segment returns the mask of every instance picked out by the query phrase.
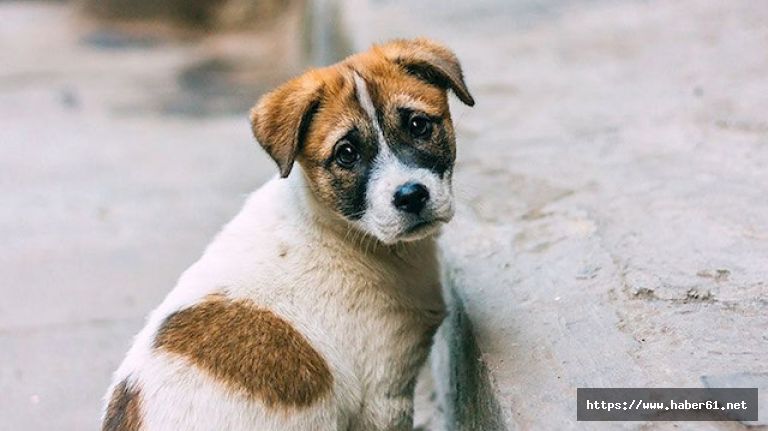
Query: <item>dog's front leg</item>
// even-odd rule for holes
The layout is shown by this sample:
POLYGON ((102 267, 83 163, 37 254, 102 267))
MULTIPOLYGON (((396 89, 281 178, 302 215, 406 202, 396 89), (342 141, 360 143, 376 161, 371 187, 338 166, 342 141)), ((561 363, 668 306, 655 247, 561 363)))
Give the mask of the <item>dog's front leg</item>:
POLYGON ((382 395, 367 400, 365 404, 360 418, 350 426, 350 431, 412 431, 413 427, 413 396, 390 396, 382 395))

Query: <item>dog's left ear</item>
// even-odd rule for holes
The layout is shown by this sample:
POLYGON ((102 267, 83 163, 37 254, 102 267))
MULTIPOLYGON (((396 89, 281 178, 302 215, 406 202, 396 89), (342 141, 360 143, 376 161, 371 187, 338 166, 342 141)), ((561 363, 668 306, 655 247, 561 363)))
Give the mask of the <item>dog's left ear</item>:
POLYGON ((475 102, 468 90, 464 80, 462 69, 456 56, 449 48, 428 39, 421 38, 408 40, 404 39, 391 41, 378 47, 387 59, 402 66, 409 72, 430 83, 446 90, 451 89, 462 102, 469 106, 474 106, 475 102))
POLYGON ((277 164, 282 178, 287 177, 290 173, 296 157, 300 151, 308 130, 311 119, 318 107, 321 95, 322 87, 321 81, 313 78, 311 73, 307 73, 284 84, 280 87, 262 97, 256 105, 251 109, 250 118, 253 133, 256 139, 264 149, 277 164))

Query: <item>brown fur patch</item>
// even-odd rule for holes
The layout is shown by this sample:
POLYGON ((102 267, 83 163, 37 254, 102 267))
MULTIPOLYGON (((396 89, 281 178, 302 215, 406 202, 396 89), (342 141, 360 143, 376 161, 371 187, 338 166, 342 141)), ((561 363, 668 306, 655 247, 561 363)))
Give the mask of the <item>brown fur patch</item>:
POLYGON ((301 334, 287 322, 269 311, 258 308, 246 300, 230 300, 221 295, 211 295, 203 302, 170 315, 160 329, 155 340, 155 347, 184 357, 225 384, 250 396, 263 400, 267 405, 274 406, 278 405, 296 407, 308 406, 330 391, 333 378, 326 362, 301 334))
POLYGON ((383 45, 374 47, 373 51, 378 51, 389 60, 404 67, 408 72, 416 75, 420 78, 446 89, 451 88, 459 99, 464 103, 472 107, 475 103, 465 84, 462 70, 458 60, 454 53, 444 46, 425 38, 395 40, 383 45))
POLYGON ((127 378, 114 387, 102 426, 102 431, 139 431, 142 426, 142 418, 140 410, 141 398, 140 392, 136 387, 128 385, 127 378))
POLYGON ((305 134, 310 120, 317 105, 321 87, 321 81, 310 79, 306 75, 290 81, 263 98, 251 111, 250 116, 253 133, 264 149, 277 164, 282 177, 287 177, 291 170, 296 156, 300 150, 299 146, 305 134))
MULTIPOLYGON (((375 131, 370 127, 364 112, 357 102, 351 70, 341 67, 322 69, 318 75, 324 82, 324 95, 318 111, 309 128, 302 152, 299 157, 305 172, 310 179, 308 183, 317 197, 331 208, 339 209, 340 190, 348 190, 353 187, 359 176, 357 172, 342 169, 326 162, 332 156, 336 142, 348 131, 356 128, 365 137, 372 139, 375 131)), ((359 148, 364 159, 370 160, 375 154, 370 152, 371 148, 359 148)))

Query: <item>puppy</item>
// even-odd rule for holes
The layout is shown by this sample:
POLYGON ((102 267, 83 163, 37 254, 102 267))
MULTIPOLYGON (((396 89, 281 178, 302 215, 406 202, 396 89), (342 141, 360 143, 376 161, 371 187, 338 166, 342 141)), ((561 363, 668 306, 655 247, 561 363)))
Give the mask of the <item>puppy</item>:
POLYGON ((251 112, 252 129, 258 142, 278 165, 280 174, 251 195, 240 213, 217 236, 198 261, 182 274, 175 288, 150 316, 118 370, 108 392, 102 430, 110 431, 412 430, 413 394, 417 372, 427 356, 434 332, 444 317, 434 234, 454 215, 451 180, 455 156, 455 140, 446 91, 450 89, 467 105, 474 105, 455 54, 431 40, 394 40, 329 67, 309 71, 263 97, 251 112))

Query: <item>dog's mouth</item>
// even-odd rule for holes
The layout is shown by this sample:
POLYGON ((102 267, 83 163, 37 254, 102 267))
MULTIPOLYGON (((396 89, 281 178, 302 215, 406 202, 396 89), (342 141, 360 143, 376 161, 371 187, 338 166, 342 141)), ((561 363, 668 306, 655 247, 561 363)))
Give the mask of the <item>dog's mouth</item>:
POLYGON ((432 233, 444 223, 448 221, 447 219, 439 218, 434 218, 436 219, 420 220, 412 224, 399 235, 400 239, 406 240, 413 239, 420 239, 432 233))

